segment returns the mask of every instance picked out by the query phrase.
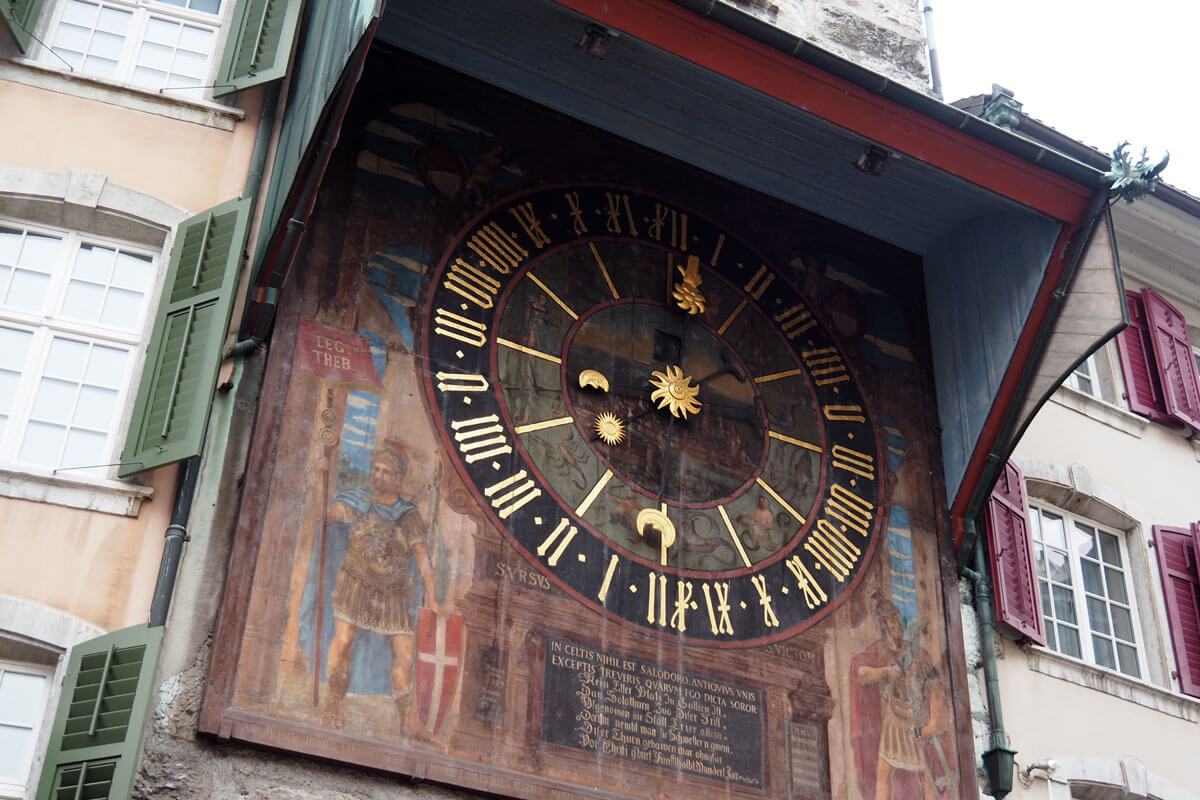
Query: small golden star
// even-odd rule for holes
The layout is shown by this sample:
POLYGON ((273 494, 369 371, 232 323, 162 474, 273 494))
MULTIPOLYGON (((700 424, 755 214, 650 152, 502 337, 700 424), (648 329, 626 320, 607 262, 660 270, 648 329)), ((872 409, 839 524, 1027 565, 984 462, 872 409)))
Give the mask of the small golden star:
POLYGON ((600 439, 610 446, 614 446, 621 443, 625 436, 625 429, 624 422, 618 417, 610 412, 603 412, 597 416, 594 425, 594 429, 600 439))

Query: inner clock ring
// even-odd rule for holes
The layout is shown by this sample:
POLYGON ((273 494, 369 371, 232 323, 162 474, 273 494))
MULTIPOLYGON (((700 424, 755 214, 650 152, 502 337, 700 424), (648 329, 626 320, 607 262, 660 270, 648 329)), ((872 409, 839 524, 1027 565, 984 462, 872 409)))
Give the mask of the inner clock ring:
POLYGON ((654 301, 633 297, 592 306, 568 331, 563 347, 562 378, 567 409, 588 445, 628 486, 655 501, 682 508, 711 508, 745 492, 761 471, 768 445, 767 424, 761 394, 747 366, 728 342, 698 319, 654 301))

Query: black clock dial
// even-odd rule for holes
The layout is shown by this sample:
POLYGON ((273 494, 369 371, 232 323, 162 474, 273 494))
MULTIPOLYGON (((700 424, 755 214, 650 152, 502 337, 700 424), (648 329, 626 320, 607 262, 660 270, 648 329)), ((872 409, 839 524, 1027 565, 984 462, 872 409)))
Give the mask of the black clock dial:
POLYGON ((428 364, 426 397, 451 459, 497 526, 526 558, 582 603, 642 628, 715 644, 750 644, 794 634, 847 597, 875 547, 882 514, 879 435, 844 351, 792 283, 735 236, 662 200, 606 187, 545 189, 508 200, 467 227, 432 278, 419 345, 428 364))

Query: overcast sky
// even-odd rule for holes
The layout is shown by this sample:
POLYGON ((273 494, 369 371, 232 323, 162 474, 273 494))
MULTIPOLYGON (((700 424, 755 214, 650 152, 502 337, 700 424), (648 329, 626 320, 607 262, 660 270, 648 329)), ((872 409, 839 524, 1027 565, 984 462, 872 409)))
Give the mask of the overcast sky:
POLYGON ((933 0, 935 38, 946 101, 990 91, 993 82, 1012 90, 1027 114, 1088 145, 1107 153, 1126 139, 1137 156, 1145 146, 1155 158, 1168 149, 1172 157, 1163 177, 1167 183, 1200 197, 1200 102, 1196 83, 1200 82, 1200 1, 1185 0, 933 0))

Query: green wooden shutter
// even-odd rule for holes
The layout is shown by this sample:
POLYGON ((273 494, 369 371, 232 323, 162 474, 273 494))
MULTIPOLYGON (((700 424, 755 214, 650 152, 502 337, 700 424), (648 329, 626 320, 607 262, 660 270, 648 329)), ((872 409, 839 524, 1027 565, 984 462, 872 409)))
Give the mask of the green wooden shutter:
POLYGON ((129 797, 141 744, 155 671, 165 628, 140 625, 116 631, 76 645, 72 650, 35 800, 115 800, 129 797))
POLYGON ((237 199, 220 205, 182 222, 177 231, 148 351, 119 472, 121 477, 197 455, 200 451, 248 231, 250 199, 237 199))
POLYGON ((222 96, 248 87, 282 78, 286 71, 299 18, 301 0, 241 0, 233 15, 213 96, 222 96))
POLYGON ((0 14, 9 28, 18 47, 22 52, 26 52, 31 36, 31 32, 36 24, 45 0, 0 0, 0 14))

